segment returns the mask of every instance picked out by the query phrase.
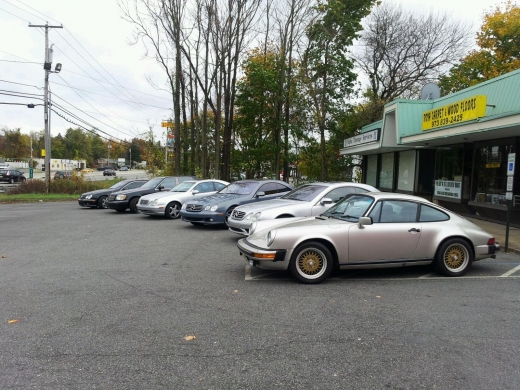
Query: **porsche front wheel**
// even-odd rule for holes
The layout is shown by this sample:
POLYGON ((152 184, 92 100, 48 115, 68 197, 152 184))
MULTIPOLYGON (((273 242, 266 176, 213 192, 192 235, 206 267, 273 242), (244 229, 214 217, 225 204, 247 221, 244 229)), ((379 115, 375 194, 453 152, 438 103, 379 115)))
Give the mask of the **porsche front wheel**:
POLYGON ((320 243, 316 242, 308 242, 297 247, 292 256, 289 266, 291 274, 301 282, 309 284, 316 284, 321 282, 327 278, 331 273, 334 265, 332 256, 327 247, 320 243))

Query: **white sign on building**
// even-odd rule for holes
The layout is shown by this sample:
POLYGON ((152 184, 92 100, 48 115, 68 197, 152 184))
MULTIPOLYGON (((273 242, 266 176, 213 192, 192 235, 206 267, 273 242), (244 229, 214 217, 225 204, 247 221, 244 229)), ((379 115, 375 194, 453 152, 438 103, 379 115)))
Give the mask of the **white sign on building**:
POLYGON ((458 181, 436 180, 435 183, 434 196, 440 196, 458 199, 461 199, 462 182, 458 181))
POLYGON ((358 135, 344 140, 344 148, 351 147, 366 143, 373 142, 378 140, 379 136, 380 129, 378 129, 363 133, 358 135))

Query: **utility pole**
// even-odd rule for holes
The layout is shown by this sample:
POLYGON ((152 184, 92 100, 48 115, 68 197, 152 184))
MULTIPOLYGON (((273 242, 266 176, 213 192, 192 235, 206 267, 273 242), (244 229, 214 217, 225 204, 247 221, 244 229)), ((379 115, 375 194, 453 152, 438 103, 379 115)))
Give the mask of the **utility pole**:
POLYGON ((132 169, 132 154, 131 145, 129 150, 130 158, 130 169, 132 169))
MULTIPOLYGON (((50 168, 51 150, 50 129, 50 125, 49 92, 49 75, 52 71, 52 49, 49 48, 48 41, 48 32, 50 28, 63 28, 63 25, 59 26, 54 26, 46 24, 44 25, 35 25, 29 24, 29 27, 45 28, 45 54, 44 69, 45 73, 44 94, 44 120, 45 128, 44 132, 45 156, 45 173, 46 193, 50 194, 50 174, 51 176, 50 168)), ((54 72, 58 72, 61 71, 61 64, 57 64, 54 72)))

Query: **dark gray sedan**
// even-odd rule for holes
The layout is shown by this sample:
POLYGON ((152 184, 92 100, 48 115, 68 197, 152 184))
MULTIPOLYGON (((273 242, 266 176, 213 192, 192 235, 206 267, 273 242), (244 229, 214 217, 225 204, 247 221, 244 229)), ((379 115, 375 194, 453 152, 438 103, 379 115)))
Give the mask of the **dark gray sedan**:
POLYGON ((213 195, 208 196, 198 200, 184 203, 181 210, 181 220, 195 224, 207 225, 218 224, 226 224, 228 218, 235 207, 245 204, 273 199, 279 197, 293 189, 291 184, 278 180, 272 180, 265 179, 261 180, 244 180, 235 182, 213 195))

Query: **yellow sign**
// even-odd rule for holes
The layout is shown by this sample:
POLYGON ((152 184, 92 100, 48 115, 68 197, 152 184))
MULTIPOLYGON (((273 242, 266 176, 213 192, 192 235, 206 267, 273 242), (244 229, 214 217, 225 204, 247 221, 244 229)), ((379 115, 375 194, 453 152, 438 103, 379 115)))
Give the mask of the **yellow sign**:
POLYGON ((482 95, 478 95, 444 106, 423 113, 422 122, 422 130, 425 131, 455 124, 479 118, 485 116, 486 108, 486 96, 482 95))
POLYGON ((500 168, 500 163, 487 163, 486 166, 486 168, 500 168))
POLYGON ((42 149, 41 152, 41 156, 44 157, 46 156, 46 152, 45 149, 42 149))
POLYGON ((173 127, 173 122, 169 121, 165 121, 167 122, 162 122, 161 125, 161 127, 173 127))

